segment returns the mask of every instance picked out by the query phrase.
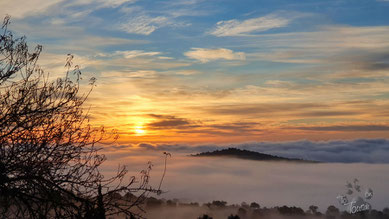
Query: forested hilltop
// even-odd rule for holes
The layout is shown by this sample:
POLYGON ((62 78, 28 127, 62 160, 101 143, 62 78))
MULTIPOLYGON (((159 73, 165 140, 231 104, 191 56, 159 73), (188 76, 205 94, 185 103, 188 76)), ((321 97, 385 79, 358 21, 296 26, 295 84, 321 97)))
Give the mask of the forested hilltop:
POLYGON ((277 156, 262 153, 246 150, 244 150, 236 148, 226 148, 228 149, 217 150, 209 152, 204 152, 190 155, 190 156, 195 157, 229 157, 243 159, 262 161, 281 161, 311 163, 318 163, 315 161, 306 160, 295 158, 288 158, 277 156))

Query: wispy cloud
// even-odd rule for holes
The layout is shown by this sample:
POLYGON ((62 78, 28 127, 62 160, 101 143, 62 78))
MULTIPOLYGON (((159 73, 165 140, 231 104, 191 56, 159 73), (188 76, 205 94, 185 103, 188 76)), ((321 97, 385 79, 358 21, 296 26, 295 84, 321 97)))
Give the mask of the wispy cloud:
MULTIPOLYGON (((121 13, 124 13, 125 17, 123 22, 118 26, 119 29, 128 33, 144 35, 149 35, 155 31, 160 28, 169 26, 172 27, 182 27, 189 26, 189 23, 182 22, 177 20, 178 17, 185 16, 194 15, 198 13, 193 9, 182 7, 171 9, 167 9, 151 10, 138 6, 133 6, 131 7, 122 7, 120 10, 121 13)), ((175 4, 171 4, 172 6, 175 4)))
POLYGON ((355 125, 349 124, 351 125, 342 125, 322 126, 313 126, 299 127, 295 127, 285 128, 288 129, 295 129, 313 131, 341 131, 358 132, 362 132, 381 131, 389 131, 389 126, 387 125, 368 125, 370 124, 364 125, 355 125))
MULTIPOLYGON (((345 62, 351 63, 354 60, 353 66, 361 64, 360 61, 370 61, 366 59, 377 57, 378 54, 385 55, 387 50, 382 49, 389 46, 389 38, 385 36, 389 35, 389 26, 359 26, 361 27, 332 25, 321 27, 318 30, 305 32, 296 32, 259 35, 255 37, 237 39, 238 44, 252 49, 257 48, 259 52, 254 52, 247 54, 248 60, 264 60, 276 62, 291 63, 314 63, 331 64, 345 62)), ((382 56, 380 62, 382 62, 386 57, 382 56)))
POLYGON ((261 17, 248 19, 240 21, 235 19, 224 21, 219 21, 216 25, 215 29, 209 33, 220 37, 223 36, 239 36, 246 35, 252 33, 260 32, 265 31, 276 28, 284 27, 288 25, 290 21, 290 19, 275 14, 272 14, 261 17))
POLYGON ((86 15, 95 10, 103 8, 115 8, 120 6, 126 3, 133 3, 137 0, 73 0, 69 1, 59 0, 31 0, 27 1, 19 0, 2 0, 0 3, 0 16, 4 16, 6 14, 10 14, 14 18, 21 19, 29 16, 42 15, 42 13, 47 13, 51 14, 53 11, 60 12, 67 16, 72 17, 78 17, 81 15, 86 15), (69 9, 73 7, 85 6, 89 6, 87 8, 77 9, 78 10, 69 9), (49 10, 49 8, 56 6, 55 10, 49 10))
POLYGON ((178 0, 170 2, 175 5, 193 5, 203 1, 205 0, 179 0, 177 1, 178 0))
POLYGON ((96 3, 102 8, 105 7, 117 7, 125 3, 134 3, 138 0, 80 0, 82 1, 78 0, 74 2, 73 5, 83 5, 87 4, 96 3))
POLYGON ((143 15, 135 17, 129 18, 126 22, 121 24, 119 28, 124 31, 128 33, 140 34, 143 35, 149 35, 153 32, 159 28, 167 25, 171 23, 170 22, 168 18, 164 16, 152 17, 151 17, 147 15, 143 15))
POLYGON ((211 61, 218 60, 245 60, 246 58, 245 53, 243 52, 235 52, 229 49, 221 48, 214 49, 200 48, 192 48, 191 50, 185 53, 184 54, 189 58, 198 60, 204 63, 211 61))
POLYGON ((2 17, 6 15, 7 14, 11 15, 14 18, 23 18, 27 16, 40 14, 40 13, 44 12, 49 8, 61 2, 63 2, 63 0, 54 0, 50 1, 44 0, 31 0, 27 1, 21 0, 2 0, 0 3, 0 16, 2 17))
POLYGON ((141 50, 129 50, 125 51, 116 51, 112 53, 99 53, 98 56, 103 57, 107 57, 122 56, 125 58, 129 59, 144 56, 155 56, 161 54, 161 52, 156 52, 152 51, 148 52, 141 50))
MULTIPOLYGON (((110 78, 118 78, 121 80, 128 78, 152 78, 156 77, 156 73, 158 72, 151 70, 140 70, 136 71, 105 71, 101 73, 102 78, 103 77, 110 78)), ((127 103, 126 104, 127 106, 127 103)))

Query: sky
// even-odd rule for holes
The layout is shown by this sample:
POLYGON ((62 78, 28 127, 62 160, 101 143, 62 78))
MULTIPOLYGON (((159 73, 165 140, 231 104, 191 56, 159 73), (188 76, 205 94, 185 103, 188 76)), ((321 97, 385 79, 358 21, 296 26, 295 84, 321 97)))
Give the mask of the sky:
POLYGON ((162 188, 165 192, 162 198, 178 198, 182 200, 205 202, 219 199, 234 203, 257 201, 261 206, 292 205, 304 207, 314 203, 324 210, 329 204, 341 207, 335 197, 344 191, 344 184, 357 178, 366 186, 374 190, 373 208, 388 207, 389 127, 389 0, 379 0, 159 0, 0 0, 0 17, 9 14, 11 18, 10 28, 16 36, 26 36, 32 50, 36 44, 44 45, 39 63, 52 79, 65 76, 64 65, 68 54, 74 54, 73 63, 79 65, 82 72, 82 92, 89 89, 88 78, 94 77, 98 80, 84 108, 89 111, 90 123, 95 126, 105 126, 107 130, 116 129, 120 136, 116 142, 105 145, 103 150, 107 158, 101 171, 107 176, 117 172, 118 163, 129 166, 129 175, 137 175, 149 160, 154 164, 151 180, 157 186, 164 167, 163 151, 172 153, 162 188), (186 155, 229 147, 233 147, 275 155, 324 162, 319 164, 266 163, 243 160, 194 158, 186 155))
MULTIPOLYGON (((97 77, 97 84, 86 104, 90 109, 90 120, 93 125, 116 129, 120 135, 117 145, 204 144, 238 144, 244 142, 305 142, 316 145, 323 141, 349 141, 358 143, 358 139, 381 139, 386 148, 388 144, 385 140, 389 137, 389 20, 389 0, 331 0, 325 1, 303 0, 223 0, 172 0, 168 1, 126 0, 1 0, 0 5, 0 16, 11 15, 11 29, 19 36, 26 35, 31 49, 37 44, 42 44, 44 49, 39 62, 53 77, 63 76, 66 57, 68 53, 74 54, 74 64, 80 64, 86 86, 88 77, 97 77)), ((381 148, 375 148, 374 153, 379 154, 381 148)))

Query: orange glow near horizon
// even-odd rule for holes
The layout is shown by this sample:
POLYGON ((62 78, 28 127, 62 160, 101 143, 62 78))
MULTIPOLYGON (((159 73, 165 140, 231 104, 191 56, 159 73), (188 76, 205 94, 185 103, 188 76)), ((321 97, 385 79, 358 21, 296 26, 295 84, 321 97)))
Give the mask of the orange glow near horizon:
POLYGON ((134 130, 137 136, 138 135, 139 136, 140 135, 141 136, 146 134, 146 132, 142 126, 136 126, 134 130))
POLYGON ((303 96, 309 103, 298 103, 295 96, 284 100, 265 98, 257 100, 257 93, 253 94, 247 93, 237 96, 226 96, 216 101, 203 96, 191 98, 175 97, 178 102, 183 103, 178 105, 170 100, 155 96, 140 97, 140 95, 135 95, 130 98, 124 95, 121 98, 127 101, 107 101, 103 95, 99 95, 99 89, 107 91, 116 89, 105 87, 98 87, 92 95, 94 108, 90 111, 93 116, 91 123, 103 125, 110 129, 117 129, 120 135, 119 142, 124 144, 129 143, 158 143, 171 144, 178 143, 197 144, 218 143, 223 144, 256 141, 293 141, 302 140, 323 141, 341 139, 372 138, 388 138, 389 122, 384 118, 386 102, 379 102, 373 105, 357 102, 340 102, 316 103, 315 97, 303 96))

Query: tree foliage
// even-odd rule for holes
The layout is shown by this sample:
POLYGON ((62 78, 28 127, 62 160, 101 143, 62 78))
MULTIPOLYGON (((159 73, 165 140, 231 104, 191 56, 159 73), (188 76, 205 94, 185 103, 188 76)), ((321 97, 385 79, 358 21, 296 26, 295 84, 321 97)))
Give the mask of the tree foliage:
POLYGON ((99 168, 106 159, 104 155, 99 154, 98 143, 104 140, 117 137, 114 132, 106 132, 103 127, 92 127, 89 123, 88 114, 83 106, 94 86, 94 77, 89 82, 90 88, 86 93, 81 93, 81 73, 78 66, 73 64, 73 56, 69 54, 65 64, 64 77, 54 80, 50 80, 49 74, 44 72, 37 62, 43 47, 38 44, 32 52, 28 48, 25 37, 16 38, 8 28, 10 18, 6 16, 3 23, 0 38, 0 214, 8 218, 105 218, 105 216, 119 213, 131 216, 138 215, 142 210, 141 205, 146 194, 150 192, 161 192, 149 187, 149 175, 151 168, 151 163, 141 174, 140 181, 133 177, 125 178, 127 171, 124 166, 120 167, 116 175, 111 178, 106 178, 100 173, 99 168), (116 200, 113 194, 138 193, 136 197, 129 200, 116 200))

